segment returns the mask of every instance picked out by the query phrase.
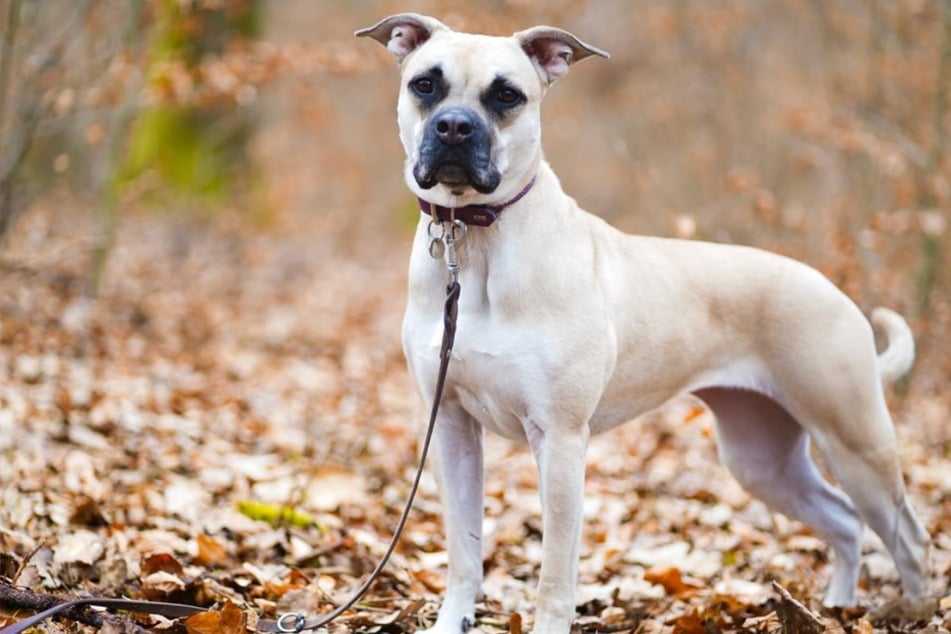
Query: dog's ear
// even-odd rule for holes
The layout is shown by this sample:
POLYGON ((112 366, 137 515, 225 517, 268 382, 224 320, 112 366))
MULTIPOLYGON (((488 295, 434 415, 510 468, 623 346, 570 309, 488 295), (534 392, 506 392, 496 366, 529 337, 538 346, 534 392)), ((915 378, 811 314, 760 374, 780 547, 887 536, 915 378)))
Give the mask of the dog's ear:
POLYGON ((567 73, 571 64, 592 55, 596 55, 606 58, 611 57, 608 53, 584 42, 569 32, 557 28, 546 26, 537 26, 514 34, 526 54, 535 61, 544 73, 548 83, 551 84, 567 73))
POLYGON ((414 50, 429 39, 433 32, 440 30, 450 30, 447 26, 434 18, 414 13, 401 13, 385 18, 373 26, 356 31, 355 35, 359 37, 370 36, 385 46, 400 63, 414 50))

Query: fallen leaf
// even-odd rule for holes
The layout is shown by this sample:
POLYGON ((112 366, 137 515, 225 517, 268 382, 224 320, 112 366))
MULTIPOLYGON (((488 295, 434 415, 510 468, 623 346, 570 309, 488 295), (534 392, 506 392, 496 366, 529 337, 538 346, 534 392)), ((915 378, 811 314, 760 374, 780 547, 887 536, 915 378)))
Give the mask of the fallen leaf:
POLYGON ((699 588, 684 581, 681 571, 677 568, 673 567, 665 568, 651 568, 644 572, 644 579, 654 584, 662 586, 668 595, 678 597, 695 592, 699 588))
POLYGON ((445 575, 431 569, 426 568, 411 572, 412 577, 421 583, 429 591, 435 593, 441 593, 445 591, 445 575))
POLYGON ((105 544, 102 537, 90 531, 80 530, 73 533, 63 536, 54 550, 54 561, 59 564, 80 563, 90 565, 99 560, 105 552, 105 544))
POLYGON ((821 618, 796 599, 782 586, 774 580, 773 589, 781 596, 776 611, 785 632, 795 632, 799 634, 822 634, 826 629, 821 618))
POLYGON ((101 508, 98 502, 90 497, 83 495, 75 501, 70 519, 71 524, 83 525, 93 527, 106 526, 108 523, 104 516, 101 508))
POLYGON ((311 526, 316 523, 315 519, 305 512, 296 510, 286 506, 249 501, 238 501, 238 511, 254 520, 267 522, 275 525, 285 523, 302 528, 311 526))
POLYGON ((181 563, 173 556, 167 553, 159 553, 147 557, 142 561, 141 568, 141 576, 145 577, 158 572, 164 572, 176 576, 182 576, 184 573, 184 569, 181 563))
POLYGON ((871 622, 865 619, 861 619, 855 624, 854 634, 874 634, 874 630, 873 626, 871 622))
POLYGON ((141 580, 142 588, 148 598, 153 599, 181 590, 185 589, 185 582, 179 577, 166 571, 158 571, 143 577, 141 580))
POLYGON ((929 620, 937 612, 939 604, 937 597, 928 596, 918 599, 910 599, 906 597, 900 597, 889 601, 875 609, 868 617, 873 621, 892 621, 896 620, 919 621, 929 620))
POLYGON ((384 626, 402 622, 418 613, 420 609, 424 607, 427 602, 421 599, 410 602, 401 608, 398 609, 389 614, 375 618, 372 622, 376 625, 384 626))
POLYGON ((672 634, 708 634, 704 622, 695 610, 688 614, 675 618, 672 623, 672 634))
POLYGON ((213 538, 203 533, 199 533, 196 538, 197 545, 198 549, 196 559, 196 563, 207 566, 218 566, 223 564, 227 561, 228 557, 227 549, 224 545, 213 538))
POLYGON ((306 501, 309 506, 324 511, 334 511, 342 504, 354 500, 363 499, 366 495, 366 480, 360 475, 340 468, 326 467, 319 470, 310 481, 307 488, 306 501))
POLYGON ((522 634, 522 618, 519 612, 515 612, 510 615, 509 620, 509 634, 522 634))
POLYGON ((188 634, 245 634, 245 614, 233 603, 228 601, 218 610, 212 610, 193 615, 183 622, 188 634))
POLYGON ((742 625, 743 631, 760 632, 774 632, 780 629, 782 626, 776 612, 770 612, 760 617, 749 617, 743 621, 742 625))
POLYGON ((269 579, 264 583, 264 587, 267 593, 278 599, 291 590, 297 590, 305 587, 310 583, 308 577, 298 570, 292 569, 287 574, 280 578, 276 579, 269 579))

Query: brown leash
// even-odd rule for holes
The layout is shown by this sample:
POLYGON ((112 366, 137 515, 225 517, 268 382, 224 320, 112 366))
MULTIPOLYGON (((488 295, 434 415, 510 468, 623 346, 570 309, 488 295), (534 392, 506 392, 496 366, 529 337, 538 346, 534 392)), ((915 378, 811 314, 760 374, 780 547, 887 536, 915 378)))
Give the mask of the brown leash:
MULTIPOLYGON (((362 598, 384 569, 398 542, 413 504, 421 479, 432 437, 445 383, 450 356, 455 337, 460 289, 454 269, 454 253, 452 253, 449 282, 443 317, 443 332, 439 368, 431 413, 421 452, 418 468, 405 506, 389 545, 378 565, 351 598, 326 615, 309 618, 302 613, 292 612, 283 614, 276 620, 259 620, 256 629, 260 632, 295 633, 318 628, 330 623, 362 598)), ((194 605, 113 598, 83 598, 57 604, 32 616, 0 629, 0 634, 20 634, 29 628, 49 618, 76 608, 90 606, 123 611, 158 615, 168 618, 186 617, 208 610, 194 605)))

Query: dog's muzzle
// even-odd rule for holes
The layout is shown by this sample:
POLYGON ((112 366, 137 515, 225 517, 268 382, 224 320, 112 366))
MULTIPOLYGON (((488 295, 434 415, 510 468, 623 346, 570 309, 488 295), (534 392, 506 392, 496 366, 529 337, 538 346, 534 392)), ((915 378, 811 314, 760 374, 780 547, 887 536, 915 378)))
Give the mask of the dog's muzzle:
POLYGON ((473 110, 460 107, 449 107, 435 113, 427 122, 419 152, 419 159, 413 170, 414 179, 422 189, 429 189, 440 183, 454 189, 470 186, 480 193, 492 193, 498 186, 502 177, 491 163, 491 142, 487 126, 479 115, 473 110))

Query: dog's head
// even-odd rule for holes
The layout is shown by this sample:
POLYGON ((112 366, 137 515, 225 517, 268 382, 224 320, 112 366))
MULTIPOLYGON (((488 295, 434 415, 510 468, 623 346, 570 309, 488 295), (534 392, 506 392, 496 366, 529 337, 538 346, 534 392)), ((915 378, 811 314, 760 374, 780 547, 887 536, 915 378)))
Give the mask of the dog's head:
POLYGON ((390 16, 371 27, 355 32, 359 36, 370 36, 386 46, 400 64, 402 81, 398 105, 399 134, 406 153, 405 179, 412 192, 434 204, 454 207, 507 200, 522 188, 534 174, 541 159, 539 104, 548 86, 567 73, 571 64, 591 55, 608 57, 607 53, 585 43, 566 31, 541 25, 504 38, 455 32, 434 18, 411 13, 390 16))

